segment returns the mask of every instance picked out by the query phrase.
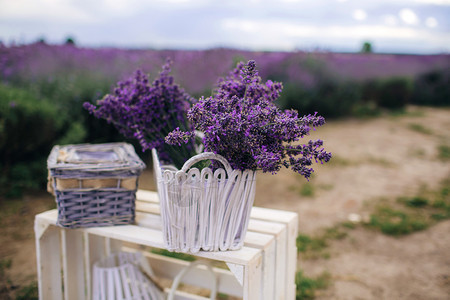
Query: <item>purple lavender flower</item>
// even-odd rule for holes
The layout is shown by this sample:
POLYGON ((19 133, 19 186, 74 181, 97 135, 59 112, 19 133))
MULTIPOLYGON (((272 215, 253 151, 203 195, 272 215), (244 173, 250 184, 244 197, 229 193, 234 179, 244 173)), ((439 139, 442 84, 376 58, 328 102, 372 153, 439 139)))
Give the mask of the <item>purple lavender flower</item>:
MULTIPOLYGON (((276 173, 284 166, 308 178, 314 170, 310 167, 313 161, 322 163, 331 160, 331 154, 320 148, 323 144, 322 140, 310 141, 304 145, 291 145, 309 134, 310 130, 325 123, 324 118, 316 114, 299 117, 297 111, 293 110, 281 111, 274 103, 282 91, 281 83, 269 81, 263 83, 256 69, 255 61, 250 61, 246 64, 239 63, 236 68, 226 77, 219 80, 217 87, 213 96, 206 98, 202 97, 187 113, 189 119, 196 129, 204 133, 203 143, 206 151, 211 151, 225 157, 233 168, 241 170, 248 169, 276 173)), ((190 135, 177 129, 165 141, 172 144, 179 144, 190 135)))
POLYGON ((172 145, 176 145, 180 146, 187 143, 195 137, 195 133, 193 132, 182 132, 178 126, 174 131, 170 132, 165 138, 165 142, 172 145))
POLYGON ((174 82, 173 77, 169 75, 171 62, 168 60, 158 78, 150 85, 147 77, 142 71, 137 70, 132 77, 125 81, 119 82, 113 93, 105 96, 96 106, 88 102, 84 103, 84 107, 97 118, 102 118, 116 127, 125 137, 137 139, 142 147, 143 151, 154 148, 158 150, 160 159, 165 162, 172 163, 181 168, 185 160, 194 154, 194 146, 192 142, 188 143, 186 134, 186 141, 181 148, 172 146, 164 142, 165 136, 174 129, 186 131, 192 131, 193 129, 186 118, 186 113, 193 99, 178 86, 174 82))

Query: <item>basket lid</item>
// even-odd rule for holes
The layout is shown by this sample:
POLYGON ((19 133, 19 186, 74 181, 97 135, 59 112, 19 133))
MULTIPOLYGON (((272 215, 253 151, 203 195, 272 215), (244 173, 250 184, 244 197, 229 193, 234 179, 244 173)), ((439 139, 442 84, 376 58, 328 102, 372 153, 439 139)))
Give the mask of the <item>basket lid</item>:
POLYGON ((47 160, 47 166, 49 170, 82 170, 88 172, 114 171, 129 170, 143 170, 146 166, 136 153, 133 146, 127 143, 107 143, 103 144, 86 144, 66 145, 62 146, 58 145, 54 146, 47 160))

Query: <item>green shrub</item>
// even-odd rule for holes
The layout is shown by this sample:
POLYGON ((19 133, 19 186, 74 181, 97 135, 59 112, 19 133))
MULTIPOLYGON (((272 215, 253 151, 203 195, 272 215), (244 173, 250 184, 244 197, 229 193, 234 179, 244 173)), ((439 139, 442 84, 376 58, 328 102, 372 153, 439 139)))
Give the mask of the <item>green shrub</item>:
POLYGON ((371 216, 369 226, 371 227, 380 229, 383 233, 396 236, 403 235, 422 230, 426 229, 430 225, 425 218, 419 215, 405 212, 406 211, 396 210, 390 207, 384 206, 378 208, 371 216))
POLYGON ((410 101, 413 87, 412 82, 408 77, 389 77, 388 78, 372 79, 362 83, 362 99, 367 102, 374 101, 377 107, 389 109, 403 109, 410 101))
POLYGON ((438 148, 438 158, 441 160, 445 161, 450 160, 450 146, 444 145, 439 145, 438 148))
POLYGON ((278 104, 283 108, 292 108, 297 110, 302 114, 318 112, 325 117, 334 118, 347 116, 351 114, 355 106, 360 100, 360 93, 358 84, 351 82, 342 82, 329 78, 324 78, 312 87, 303 87, 296 83, 289 83, 284 84, 284 90, 280 97, 278 104))
POLYGON ((433 131, 430 129, 420 124, 416 123, 410 123, 409 125, 408 123, 408 128, 413 131, 427 135, 429 135, 433 134, 433 131))
POLYGON ((307 299, 314 299, 316 295, 316 290, 321 289, 326 289, 330 285, 331 281, 331 276, 328 272, 324 272, 315 278, 311 278, 304 275, 301 270, 296 273, 295 281, 296 285, 296 300, 307 299))
POLYGON ((411 102, 414 104, 422 105, 439 106, 450 106, 450 71, 448 68, 446 69, 429 71, 416 77, 414 81, 414 87, 411 102))
POLYGON ((309 182, 305 183, 304 183, 300 189, 300 195, 306 197, 310 197, 314 196, 314 191, 315 193, 314 186, 309 182))
POLYGON ((43 186, 46 181, 46 159, 53 145, 60 142, 71 143, 82 141, 85 135, 84 130, 79 123, 68 123, 66 116, 47 100, 38 98, 29 92, 0 84, 0 188, 1 194, 14 197, 19 196, 23 188, 34 188, 43 186))
POLYGON ((412 197, 403 197, 399 198, 399 202, 401 202, 410 207, 424 207, 428 205, 429 204, 429 200, 423 197, 419 196, 416 196, 412 197))

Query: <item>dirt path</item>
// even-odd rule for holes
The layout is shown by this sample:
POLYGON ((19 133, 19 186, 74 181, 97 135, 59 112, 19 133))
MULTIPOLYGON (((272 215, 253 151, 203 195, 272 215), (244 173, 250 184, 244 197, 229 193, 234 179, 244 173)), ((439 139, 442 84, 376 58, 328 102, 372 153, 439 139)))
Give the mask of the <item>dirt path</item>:
MULTIPOLYGON (((353 213, 365 220, 373 210, 373 204, 380 200, 393 201, 400 196, 413 196, 421 190, 438 188, 442 180, 450 177, 450 161, 439 159, 437 150, 440 145, 450 146, 450 109, 410 108, 407 114, 395 117, 389 116, 366 120, 348 120, 331 122, 313 134, 325 141, 326 148, 333 153, 333 163, 317 168, 314 178, 305 186, 306 180, 288 171, 283 171, 277 176, 258 174, 256 205, 294 211, 299 214, 299 233, 312 235, 346 221, 353 213)), ((362 226, 347 231, 347 236, 340 240, 332 240, 327 248, 328 256, 309 260, 299 255, 298 267, 308 276, 314 276, 325 271, 332 276, 331 286, 317 294, 317 299, 450 299, 450 221, 446 220, 423 231, 401 237, 391 237, 362 226)), ((33 226, 33 215, 54 207, 54 201, 46 192, 26 196, 23 200, 1 204, 0 258, 3 272, 2 285, 7 284, 16 288, 25 286, 36 280, 35 252, 33 226)), ((155 189, 150 171, 144 174, 140 181, 140 188, 155 189)), ((8 294, 0 294, 3 298, 8 299, 8 294)))
MULTIPOLYGON (((302 187, 305 183, 303 179, 288 172, 274 176, 262 174, 258 177, 257 205, 296 211, 299 215, 299 233, 315 234, 325 227, 329 228, 348 220, 352 213, 366 220, 373 209, 373 204, 383 199, 389 203, 401 196, 413 196, 425 188, 432 190, 438 188, 442 180, 450 177, 450 160, 443 161, 438 158, 438 146, 443 145, 450 146, 450 110, 411 108, 407 115, 366 120, 351 120, 330 123, 316 132, 334 156, 334 161, 328 166, 320 166, 310 184, 314 196, 306 197, 301 195, 302 187)), ((328 250, 330 257, 311 260, 300 258, 298 265, 310 277, 326 271, 332 276, 332 285, 317 299, 450 299, 450 221, 444 221, 424 231, 397 238, 364 228, 347 231, 348 235, 345 239, 332 242, 328 250)))

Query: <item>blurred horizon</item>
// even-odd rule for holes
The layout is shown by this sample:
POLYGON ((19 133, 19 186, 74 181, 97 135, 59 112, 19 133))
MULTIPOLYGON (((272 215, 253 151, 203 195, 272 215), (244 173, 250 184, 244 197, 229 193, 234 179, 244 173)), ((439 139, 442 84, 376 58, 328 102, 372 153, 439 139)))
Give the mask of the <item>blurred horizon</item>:
POLYGON ((85 0, 74 1, 68 0, 0 0, 0 42, 7 46, 29 44, 41 40, 49 44, 63 44, 69 37, 77 46, 89 48, 151 49, 158 50, 204 50, 220 48, 254 51, 286 52, 299 51, 319 51, 349 53, 360 52, 365 42, 370 44, 372 52, 383 54, 445 54, 450 52, 450 0, 382 0, 378 1, 360 0, 319 0, 311 2, 304 0, 236 0, 224 1, 192 0, 128 0, 105 0, 92 2, 85 0))

